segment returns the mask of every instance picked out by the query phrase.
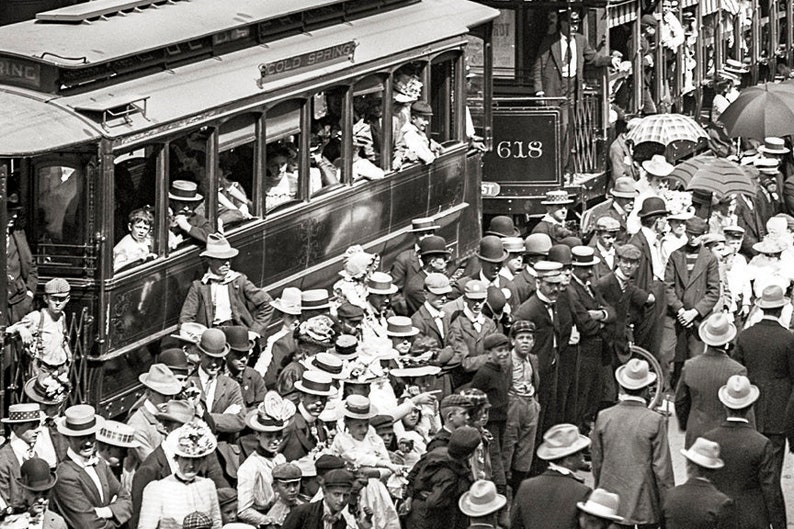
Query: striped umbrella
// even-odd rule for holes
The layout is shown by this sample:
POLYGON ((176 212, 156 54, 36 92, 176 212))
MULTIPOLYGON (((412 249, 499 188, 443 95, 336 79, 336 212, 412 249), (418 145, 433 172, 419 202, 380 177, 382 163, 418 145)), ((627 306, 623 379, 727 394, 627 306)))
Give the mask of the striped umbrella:
POLYGON ((755 195, 757 187, 753 179, 757 174, 757 170, 749 166, 744 166, 726 159, 708 155, 698 155, 676 166, 672 173, 666 178, 676 180, 682 183, 687 190, 699 190, 711 192, 720 197, 724 197, 733 194, 755 195))
POLYGON ((794 85, 787 83, 764 83, 764 85, 744 88, 737 98, 719 117, 731 137, 742 137, 762 140, 766 137, 773 136, 786 136, 794 133, 794 85))
POLYGON ((655 142, 666 146, 674 141, 689 141, 697 143, 700 138, 708 138, 708 134, 693 118, 680 114, 655 114, 643 118, 632 130, 627 133, 627 139, 632 141, 636 145, 643 142, 655 142))

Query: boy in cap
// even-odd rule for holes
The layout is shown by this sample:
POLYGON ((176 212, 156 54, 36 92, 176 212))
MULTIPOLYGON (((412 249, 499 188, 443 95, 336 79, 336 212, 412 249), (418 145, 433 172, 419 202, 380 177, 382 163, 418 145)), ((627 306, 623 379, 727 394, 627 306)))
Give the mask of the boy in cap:
POLYGON ((276 495, 276 500, 265 516, 270 520, 264 525, 268 529, 273 529, 280 528, 293 508, 304 503, 299 497, 300 486, 302 475, 300 468, 294 463, 286 463, 275 466, 272 471, 273 485, 273 489, 276 495))
POLYGON ((395 158, 394 169, 399 170, 404 162, 421 162, 425 164, 431 164, 443 151, 443 147, 427 135, 428 129, 433 112, 431 106, 425 101, 415 101, 411 106, 411 113, 410 122, 405 124, 400 131, 400 139, 399 144, 395 146, 395 158))
POLYGON ((589 245, 594 249, 594 255, 600 261, 593 267, 594 280, 597 280, 615 270, 617 266, 616 246, 616 242, 620 227, 619 223, 611 217, 603 216, 596 220, 595 227, 595 235, 591 240, 589 245))
POLYGON ((443 423, 442 427, 427 445, 427 452, 439 447, 447 446, 452 433, 459 428, 468 425, 470 421, 469 411, 472 406, 471 400, 461 395, 455 394, 444 396, 439 405, 440 415, 443 423))
POLYGON ((351 523, 361 529, 370 529, 372 525, 371 518, 373 513, 367 509, 362 509, 357 519, 349 519, 349 514, 344 511, 350 500, 355 478, 353 474, 343 469, 335 469, 327 472, 323 479, 322 488, 323 496, 321 500, 295 506, 286 517, 282 526, 283 529, 344 529, 351 523))
POLYGON ((495 333, 485 338, 484 349, 489 358, 476 372, 471 383, 471 387, 482 390, 487 396, 490 405, 489 418, 484 427, 492 434, 496 449, 495 453, 502 454, 506 429, 508 406, 508 392, 512 384, 511 355, 511 344, 509 338, 501 333, 495 333))

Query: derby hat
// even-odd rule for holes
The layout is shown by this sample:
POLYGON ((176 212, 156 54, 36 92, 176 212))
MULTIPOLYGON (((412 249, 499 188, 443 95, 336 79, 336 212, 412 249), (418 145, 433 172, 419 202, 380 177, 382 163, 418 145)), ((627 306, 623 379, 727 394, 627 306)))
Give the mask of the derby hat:
POLYGON ((421 258, 427 255, 436 255, 440 254, 445 256, 451 253, 447 248, 445 239, 442 237, 434 235, 430 235, 422 239, 418 244, 419 249, 418 254, 421 258))
POLYGON ((371 403, 369 398, 361 395, 350 395, 345 400, 343 404, 343 416, 347 418, 364 420, 368 420, 377 415, 377 410, 371 403))
POLYGON ((203 421, 199 419, 195 419, 181 426, 172 432, 169 436, 173 435, 173 442, 172 446, 175 455, 186 458, 203 458, 215 451, 217 447, 217 439, 207 424, 203 421))
POLYGON ((564 267, 569 267, 572 263, 572 258, 571 247, 561 243, 552 246, 547 257, 548 261, 559 263, 564 267))
POLYGON ((283 399, 276 391, 268 391, 260 404, 246 415, 245 420, 246 425, 256 432, 274 432, 284 430, 297 411, 295 404, 291 400, 283 399))
POLYGON ((614 186, 610 192, 613 197, 624 198, 635 198, 638 194, 634 180, 630 177, 620 177, 615 180, 614 186))
POLYGON ((179 325, 178 333, 170 335, 170 337, 193 344, 198 344, 202 335, 207 329, 207 327, 199 323, 193 322, 185 322, 179 325))
POLYGON ((479 249, 476 255, 480 259, 487 262, 496 263, 502 263, 509 255, 505 249, 502 241, 499 237, 491 235, 481 238, 479 245, 479 249))
POLYGON ((96 434, 96 440, 103 443, 114 446, 124 448, 136 448, 140 447, 140 442, 134 438, 135 432, 135 428, 126 424, 116 421, 110 420, 106 420, 96 434))
POLYGON ((645 218, 651 216, 665 216, 668 214, 664 200, 658 197, 653 196, 645 198, 638 214, 640 218, 645 218))
POLYGON ((367 290, 369 294, 384 295, 390 295, 396 293, 399 289, 392 283, 393 279, 392 276, 383 272, 374 272, 367 280, 367 290))
POLYGON ((157 356, 157 363, 163 364, 169 368, 180 381, 187 377, 190 367, 185 351, 181 348, 177 347, 162 350, 157 356))
POLYGON ((230 349, 229 345, 226 340, 226 335, 222 330, 215 328, 210 328, 203 333, 197 346, 202 353, 213 357, 221 358, 226 356, 230 349))
POLYGON ((332 387, 332 378, 328 373, 320 371, 308 370, 303 373, 301 380, 295 382, 294 387, 304 393, 321 396, 331 396, 335 391, 332 387))
POLYGON ((595 230, 597 231, 610 232, 614 233, 620 231, 621 227, 620 222, 616 219, 607 215, 605 215, 598 218, 595 223, 595 230))
POLYGON ((537 450, 537 457, 543 460, 556 460, 576 453, 590 446, 591 442, 589 438, 581 434, 579 430, 575 425, 562 423, 555 425, 548 429, 543 436, 543 441, 537 450))
POLYGON ((617 368, 615 374, 616 379, 621 386, 630 390, 637 390, 645 387, 656 381, 657 375, 649 369, 649 365, 647 361, 635 358, 632 358, 625 364, 617 368))
POLYGON ((332 379, 342 380, 345 379, 347 375, 344 371, 344 365, 341 358, 329 352, 320 352, 315 355, 306 361, 306 365, 311 369, 324 372, 330 375, 332 379))
POLYGON ((256 344, 254 335, 244 326, 226 326, 221 328, 226 338, 227 343, 231 350, 248 354, 256 344))
POLYGON ((674 166, 672 164, 668 163, 664 155, 658 154, 653 156, 650 160, 643 161, 641 165, 646 172, 653 176, 662 177, 666 177, 674 170, 674 166))
POLYGON ((485 300, 487 297, 487 288, 485 283, 479 280, 471 280, 465 283, 464 290, 464 297, 468 299, 479 300, 485 300))
POLYGON ((80 437, 94 434, 101 428, 105 421, 103 417, 96 415, 94 407, 84 404, 68 407, 64 412, 63 415, 57 422, 57 431, 63 435, 69 437, 80 437))
POLYGON ((533 233, 526 237, 524 242, 525 248, 525 255, 532 256, 547 256, 553 244, 549 236, 544 233, 533 233))
POLYGON ((595 248, 588 246, 576 246, 571 249, 572 260, 571 264, 575 267, 586 267, 593 266, 599 263, 600 259, 595 254, 595 248))
POLYGON ((515 226, 511 217, 502 215, 500 215, 492 218, 489 223, 488 228, 485 232, 485 235, 494 235, 501 238, 512 237, 516 237, 520 235, 520 231, 515 226))
POLYGON ((479 517, 488 515, 498 511, 504 507, 507 501, 505 496, 497 492, 495 484, 489 480, 477 480, 471 485, 470 489, 461 496, 458 503, 460 511, 468 517, 479 517))
POLYGON ((158 411, 154 414, 155 418, 161 421, 170 421, 182 424, 190 422, 195 417, 195 409, 192 404, 184 400, 170 400, 157 406, 158 411))
POLYGON ((424 281, 425 288, 430 292, 437 295, 449 294, 452 290, 449 278, 443 274, 439 273, 429 273, 424 281))
POLYGON ((720 457, 720 447, 718 443, 713 441, 708 440, 702 437, 698 437, 690 447, 689 449, 680 449, 681 454, 690 461, 701 467, 709 469, 719 469, 724 467, 724 462, 720 457))
POLYGON ((574 201, 570 196, 568 192, 564 190, 549 190, 545 194, 544 200, 540 201, 542 205, 565 205, 572 204, 574 201))
POLYGON ((330 309, 331 305, 328 290, 324 289, 309 289, 301 292, 301 305, 302 311, 330 309))
POLYGON ((784 296, 784 290, 778 285, 769 285, 764 288, 760 297, 756 299, 755 305, 762 309, 771 309, 783 307, 790 301, 784 296))
POLYGON ((36 376, 28 380, 24 386, 24 392, 29 399, 37 403, 45 405, 57 405, 63 403, 68 396, 69 388, 62 383, 58 378, 51 375, 43 378, 36 376))
POLYGON ((510 254, 521 254, 525 253, 524 240, 519 237, 506 237, 502 239, 504 249, 510 254))
POLYGON ((403 316, 392 316, 387 319, 386 335, 392 337, 409 337, 416 336, 420 331, 415 327, 413 327, 411 319, 403 316))
POLYGON ((785 145, 783 138, 777 137, 766 137, 762 146, 758 147, 758 152, 762 153, 773 154, 786 154, 791 151, 785 145))
POLYGON ((51 470, 46 460, 37 457, 33 457, 23 462, 19 469, 20 477, 16 479, 17 483, 25 489, 36 492, 41 492, 51 489, 57 481, 57 475, 55 470, 51 470))
POLYGON ((758 387, 750 383, 750 379, 743 375, 733 375, 727 380, 726 384, 719 389, 718 393, 718 397, 721 403, 726 407, 730 409, 741 409, 746 408, 753 404, 760 396, 760 391, 758 387))
POLYGON ((299 288, 292 287, 287 287, 283 289, 280 297, 270 302, 270 305, 275 309, 283 313, 297 316, 301 315, 302 309, 302 294, 299 288))
POLYGON ((409 232, 416 233, 427 232, 431 232, 436 230, 440 228, 435 222, 432 218, 418 218, 412 220, 412 224, 409 232))
POLYGON ((238 255, 239 251, 231 246, 227 239, 222 234, 217 233, 207 235, 207 240, 205 250, 199 254, 202 257, 207 257, 217 259, 229 259, 238 255))
POLYGON ((23 403, 19 404, 13 404, 9 406, 8 416, 0 420, 3 424, 18 424, 30 422, 40 422, 43 417, 42 411, 39 403, 23 403))
POLYGON ((599 518, 610 520, 618 522, 622 522, 624 519, 617 514, 619 507, 619 497, 616 493, 611 493, 601 488, 596 488, 590 495, 586 502, 577 502, 577 508, 586 513, 599 518))
POLYGON ((198 188, 197 184, 193 182, 185 180, 176 180, 171 183, 168 195, 168 198, 176 201, 193 202, 203 201, 203 196, 197 192, 198 188))

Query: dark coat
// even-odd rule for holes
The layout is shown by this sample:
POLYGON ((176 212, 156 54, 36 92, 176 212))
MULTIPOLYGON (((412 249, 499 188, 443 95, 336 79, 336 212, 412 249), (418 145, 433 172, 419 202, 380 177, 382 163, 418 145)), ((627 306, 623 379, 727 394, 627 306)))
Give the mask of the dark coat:
POLYGON ((599 262, 593 267, 594 276, 593 281, 594 282, 603 277, 604 277, 615 270, 617 266, 617 255, 615 254, 612 262, 612 266, 610 266, 596 241, 596 236, 590 241, 590 246, 594 248, 594 256, 598 258, 599 262))
MULTIPOLYGON (((19 277, 9 278, 8 288, 9 324, 15 323, 33 309, 33 298, 26 293, 31 292, 35 295, 38 283, 38 271, 24 231, 20 229, 15 229, 10 232, 7 241, 7 257, 18 261, 15 266, 19 268, 19 277)), ((12 268, 13 263, 9 263, 8 269, 12 268)))
MULTIPOLYGON (((273 309, 270 304, 272 299, 265 290, 255 286, 245 275, 241 274, 228 284, 232 315, 232 321, 234 325, 241 325, 264 337, 273 309)), ((179 323, 196 322, 211 328, 214 318, 214 311, 210 284, 196 279, 191 285, 182 307, 179 319, 179 323)))
MULTIPOLYGON (((282 529, 324 529, 325 525, 323 519, 323 515, 324 509, 322 500, 314 502, 301 504, 292 508, 281 526, 282 529)), ((346 523, 345 518, 341 518, 333 524, 333 529, 346 529, 346 523)))
POLYGON ((325 429, 319 421, 311 426, 307 423, 302 414, 298 411, 284 430, 284 440, 282 452, 288 461, 294 461, 306 455, 317 446, 318 441, 323 442, 328 438, 325 429), (316 426, 317 433, 316 438, 311 432, 312 426, 316 426))
POLYGON ((24 505, 24 490, 20 485, 18 481, 21 476, 19 462, 9 442, 6 442, 0 450, 0 495, 8 506, 16 507, 20 507, 24 505))
MULTIPOLYGON (((629 243, 637 247, 640 251, 639 265, 634 275, 633 280, 637 287, 645 291, 650 292, 651 283, 654 281, 654 277, 652 264, 651 249, 649 242, 642 231, 635 233, 630 239, 629 243)), ((663 301, 657 300, 657 304, 663 301)))
POLYGON ((580 340, 578 345, 579 353, 585 355, 602 357, 604 342, 607 337, 605 325, 616 320, 615 310, 608 306, 601 293, 591 286, 592 295, 585 287, 574 278, 567 288, 568 297, 572 311, 573 320, 580 335, 580 340), (606 310, 608 319, 603 323, 590 317, 588 310, 606 310))
POLYGON ((641 230, 628 241, 639 248, 641 253, 638 268, 633 279, 637 287, 654 295, 655 302, 645 307, 644 311, 636 315, 635 336, 635 343, 639 346, 658 356, 661 344, 663 325, 663 315, 667 306, 663 298, 665 294, 664 282, 656 280, 653 270, 650 244, 641 230))
POLYGON ((515 497, 511 512, 511 529, 578 529, 578 513, 577 502, 585 502, 592 489, 572 476, 565 475, 553 470, 546 470, 542 475, 522 481, 515 497))
POLYGON ((698 437, 720 425, 726 418, 725 410, 718 397, 718 391, 732 375, 746 375, 747 371, 742 365, 721 352, 708 347, 705 352, 685 361, 675 393, 675 409, 680 429, 686 430, 685 441, 685 448, 689 448, 698 437))
MULTIPOLYGON (((543 39, 539 48, 533 68, 534 90, 545 92, 546 97, 556 97, 563 94, 563 73, 564 64, 562 55, 561 36, 558 32, 543 39)), ((600 67, 608 65, 611 59, 607 56, 597 54, 584 36, 578 33, 572 34, 576 44, 576 63, 577 67, 576 76, 581 89, 581 85, 584 79, 583 73, 585 64, 600 67)))
POLYGON ((776 321, 762 319, 761 321, 739 333, 733 357, 747 368, 747 376, 760 390, 760 396, 754 405, 756 413, 756 423, 758 431, 765 434, 781 434, 785 432, 786 418, 786 407, 792 404, 792 388, 794 388, 794 335, 776 321))
POLYGON ((643 311, 648 297, 648 292, 642 290, 632 283, 627 284, 625 291, 621 289, 619 281, 613 272, 595 281, 594 287, 602 296, 605 303, 613 308, 615 312, 615 320, 607 325, 605 329, 608 337, 606 348, 609 357, 605 359, 605 365, 612 363, 616 356, 626 354, 628 346, 627 335, 627 325, 633 322, 631 317, 643 311))
POLYGON ((266 387, 271 388, 275 387, 279 376, 281 372, 286 365, 286 360, 291 357, 293 353, 297 350, 297 344, 292 332, 288 332, 274 342, 271 351, 272 357, 271 362, 267 369, 264 376, 264 380, 266 387))
POLYGON ((239 384, 245 408, 248 412, 264 400, 265 393, 267 391, 263 377, 251 367, 246 366, 239 376, 233 379, 239 384))
POLYGON ((719 491, 711 482, 691 477, 686 483, 675 487, 669 491, 663 509, 665 522, 664 529, 736 529, 736 516, 734 504, 730 497, 719 491))
POLYGON ((515 293, 519 306, 531 297, 537 289, 537 279, 525 267, 517 274, 516 274, 512 282, 515 293))
POLYGON ((429 274, 423 269, 420 270, 410 275, 407 279, 402 292, 406 309, 405 313, 410 316, 416 312, 424 302, 426 298, 424 287, 425 278, 429 274))
POLYGON ((786 511, 780 481, 776 469, 771 442, 747 423, 742 422, 726 421, 720 426, 704 434, 705 438, 718 443, 720 447, 720 456, 726 465, 714 473, 712 480, 716 487, 734 500, 738 522, 738 529, 769 529, 770 523, 773 529, 786 529, 786 511))
POLYGON ((697 309, 701 319, 706 318, 712 311, 720 296, 720 286, 719 267, 715 256, 708 248, 700 247, 692 273, 687 272, 686 259, 686 247, 673 251, 669 258, 665 272, 665 292, 669 314, 674 317, 680 309, 697 309))
POLYGON ((402 289, 413 274, 418 273, 422 267, 417 253, 414 246, 399 253, 392 264, 390 271, 390 275, 392 276, 393 284, 402 289))
POLYGON ((463 384, 470 382, 474 373, 487 361, 488 356, 484 354, 484 339, 489 335, 497 332, 496 325, 491 318, 485 318, 480 333, 476 330, 470 319, 462 313, 451 322, 447 339, 447 345, 453 349, 456 360, 460 362, 460 368, 456 368, 452 373, 453 379, 453 387, 458 387, 463 384))
MULTIPOLYGON (((215 424, 217 432, 228 433, 236 433, 241 431, 245 425, 244 420, 246 412, 241 390, 239 384, 233 379, 225 375, 218 375, 212 407, 208 410, 215 424), (241 407, 241 411, 237 414, 223 413, 231 404, 236 404, 241 407)), ((188 379, 188 383, 191 383, 201 391, 201 401, 206 409, 206 398, 198 374, 193 374, 188 379)))
POLYGON ((407 527, 414 529, 462 529, 467 527, 467 518, 457 509, 459 497, 471 487, 471 470, 465 462, 450 458, 446 448, 437 448, 425 456, 421 462, 416 464, 421 466, 410 486, 413 498, 412 509, 407 520, 407 527))
POLYGON ((625 243, 629 238, 626 225, 627 219, 627 215, 620 213, 613 205, 613 199, 609 199, 594 206, 583 213, 582 222, 582 232, 584 237, 591 240, 594 235, 595 224, 598 219, 605 216, 610 217, 619 222, 620 226, 620 230, 617 235, 616 240, 617 244, 625 243))
POLYGON ((488 401, 491 406, 489 416, 489 420, 495 422, 505 422, 507 419, 508 397, 508 392, 512 384, 512 369, 503 367, 489 360, 475 373, 471 383, 471 387, 479 389, 486 393, 488 397, 488 401))
POLYGON ((532 231, 533 234, 538 233, 542 233, 548 235, 552 242, 552 244, 560 244, 561 240, 574 235, 575 233, 562 225, 550 222, 545 220, 540 220, 535 226, 532 231))
POLYGON ((412 325, 418 329, 422 335, 435 339, 442 348, 446 343, 449 333, 449 319, 447 314, 442 320, 442 326, 444 329, 444 336, 441 335, 435 321, 427 309, 424 304, 411 316, 412 325))
POLYGON ((736 213, 737 217, 737 225, 743 228, 745 231, 740 251, 749 259, 759 253, 752 248, 755 243, 760 242, 766 233, 765 220, 761 219, 758 208, 754 206, 752 208, 747 204, 743 198, 739 197, 737 201, 736 213))

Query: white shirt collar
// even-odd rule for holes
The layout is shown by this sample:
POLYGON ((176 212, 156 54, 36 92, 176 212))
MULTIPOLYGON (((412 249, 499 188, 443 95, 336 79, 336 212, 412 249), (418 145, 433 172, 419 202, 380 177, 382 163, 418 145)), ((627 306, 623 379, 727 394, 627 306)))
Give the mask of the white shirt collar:
POLYGON ((95 455, 90 458, 86 459, 80 455, 73 451, 70 446, 67 450, 67 457, 73 461, 82 468, 93 467, 97 464, 98 460, 97 456, 95 455))
POLYGON ((619 395, 619 400, 622 401, 630 401, 639 402, 643 404, 647 404, 647 400, 641 397, 624 394, 620 394, 622 395, 619 395))
POLYGON ((551 462, 548 464, 548 468, 566 476, 576 476, 576 473, 569 469, 561 466, 551 462))
POLYGON ((536 290, 537 297, 543 302, 546 304, 553 304, 554 302, 552 301, 544 294, 539 290, 536 290))
POLYGON ((463 310, 464 315, 472 322, 482 324, 484 321, 484 317, 481 312, 477 317, 470 308, 466 305, 463 310))
POLYGON ((429 303, 430 302, 424 301, 424 305, 426 309, 432 318, 441 318, 444 316, 444 312, 438 310, 429 303))
POLYGON ((304 419, 307 423, 312 424, 316 421, 316 417, 313 416, 307 411, 302 402, 301 401, 298 405, 298 410, 304 419))
POLYGON ((501 275, 497 274, 496 278, 492 281, 486 278, 483 273, 480 269, 479 275, 479 279, 487 285, 494 285, 498 287, 500 286, 500 276, 501 275))
POLYGON ((625 211, 620 204, 619 204, 613 199, 612 203, 612 207, 620 214, 622 215, 626 215, 625 211))
POLYGON ((596 241, 596 244, 597 248, 602 255, 607 256, 614 255, 615 253, 615 246, 608 250, 601 245, 600 242, 596 241))
POLYGON ((749 424, 749 420, 745 418, 739 417, 727 417, 726 421, 730 422, 734 422, 743 423, 749 424))
POLYGON ((541 221, 545 221, 556 225, 562 225, 562 222, 559 221, 550 215, 546 214, 542 217, 541 221))

